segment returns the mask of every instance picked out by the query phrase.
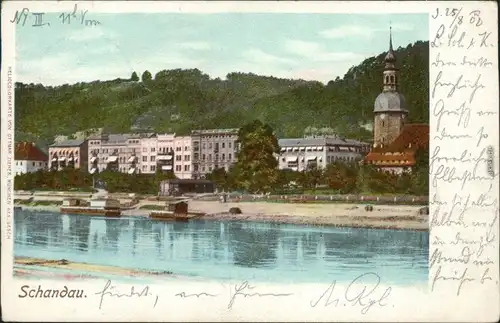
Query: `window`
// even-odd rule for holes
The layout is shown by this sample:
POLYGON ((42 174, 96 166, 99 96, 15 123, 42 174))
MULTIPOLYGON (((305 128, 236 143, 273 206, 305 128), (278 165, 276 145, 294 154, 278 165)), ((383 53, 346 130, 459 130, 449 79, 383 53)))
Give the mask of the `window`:
POLYGON ((147 156, 142 156, 142 160, 143 162, 147 162, 147 156))
POLYGON ((150 161, 153 162, 155 161, 155 156, 150 156, 150 161))
POLYGON ((190 169, 189 165, 185 165, 184 167, 184 171, 189 171, 189 167, 190 169))
POLYGON ((210 153, 208 156, 208 161, 211 161, 212 160, 212 156, 210 153))
POLYGON ((217 154, 215 154, 215 161, 218 161, 219 159, 219 155, 217 154))
POLYGON ((176 151, 181 151, 182 149, 179 145, 177 148, 176 146, 176 151))
POLYGON ((182 170, 181 165, 176 165, 176 171, 181 171, 182 170))
POLYGON ((202 154, 202 160, 204 161, 206 159, 205 156, 206 158, 205 154, 202 154))
POLYGON ((212 149, 212 143, 209 143, 208 148, 211 149, 212 149))
POLYGON ((223 152, 222 156, 222 160, 225 160, 225 154, 223 152))
POLYGON ((180 155, 176 155, 176 161, 181 161, 182 156, 180 155))
POLYGON ((228 155, 228 159, 230 162, 232 158, 232 154, 230 152, 228 155))
POLYGON ((147 170, 147 166, 146 165, 142 165, 142 170, 145 171, 147 170))
POLYGON ((156 166, 155 165, 151 165, 150 167, 150 171, 154 171, 152 172, 156 171, 156 166))
POLYGON ((39 162, 39 166, 42 166, 42 162, 39 162))
POLYGON ((186 146, 184 148, 185 151, 188 151, 188 148, 190 147, 186 146))
POLYGON ((196 162, 199 158, 199 154, 198 153, 194 153, 194 159, 196 162))
POLYGON ((184 158, 185 161, 190 161, 190 155, 185 155, 184 158))
POLYGON ((203 172, 207 171, 206 170, 205 166, 203 166, 202 169, 203 172))
POLYGON ((211 173, 212 170, 212 166, 209 166, 208 169, 211 173))
POLYGON ((222 145, 222 148, 225 148, 225 143, 220 144, 222 145))
POLYGON ((232 148, 231 142, 228 143, 228 148, 232 148))
POLYGON ((35 162, 32 162, 32 166, 34 167, 35 166, 35 162))
POLYGON ((155 152, 155 147, 151 147, 151 152, 155 152))
POLYGON ((385 125, 385 121, 382 121, 382 127, 386 126, 385 125))
POLYGON ((202 145, 202 149, 206 149, 206 145, 204 142, 202 145))

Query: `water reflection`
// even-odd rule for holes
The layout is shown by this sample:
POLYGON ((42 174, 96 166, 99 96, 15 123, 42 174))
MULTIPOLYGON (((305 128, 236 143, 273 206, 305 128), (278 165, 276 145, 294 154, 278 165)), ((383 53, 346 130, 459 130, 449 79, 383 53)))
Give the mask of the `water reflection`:
POLYGON ((41 257, 51 259, 64 259, 100 264, 158 270, 171 270, 177 274, 192 275, 215 278, 253 279, 303 281, 330 281, 334 276, 337 280, 370 270, 378 270, 386 274, 386 280, 410 283, 415 280, 427 280, 428 233, 422 232, 336 228, 324 228, 263 223, 203 221, 184 223, 153 221, 141 218, 129 218, 113 219, 16 210, 15 215, 15 254, 19 256, 41 257))

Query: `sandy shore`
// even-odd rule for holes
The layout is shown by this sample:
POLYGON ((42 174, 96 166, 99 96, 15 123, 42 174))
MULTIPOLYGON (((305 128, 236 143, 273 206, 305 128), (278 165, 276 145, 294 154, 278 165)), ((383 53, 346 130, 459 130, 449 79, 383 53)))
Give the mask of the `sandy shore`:
MULTIPOLYGON (((189 202, 190 211, 207 213, 202 219, 211 220, 236 220, 266 222, 315 225, 322 225, 346 227, 381 228, 416 230, 428 230, 428 216, 419 214, 420 206, 374 205, 372 212, 366 212, 363 204, 311 203, 301 204, 258 202, 236 202, 223 203, 208 201, 194 201, 189 202), (237 207, 242 210, 242 214, 229 214, 228 210, 233 207, 237 207)), ((121 215, 128 216, 148 216, 151 210, 142 209, 138 207, 145 205, 164 205, 164 202, 142 201, 137 208, 130 210, 124 210, 121 215)), ((31 206, 19 205, 24 209, 59 212, 59 206, 31 206)))

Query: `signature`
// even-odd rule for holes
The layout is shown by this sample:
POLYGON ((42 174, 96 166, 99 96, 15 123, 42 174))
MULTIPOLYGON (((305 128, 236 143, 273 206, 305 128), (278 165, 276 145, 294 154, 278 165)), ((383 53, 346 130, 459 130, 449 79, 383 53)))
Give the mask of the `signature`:
POLYGON ((245 293, 251 291, 256 287, 249 284, 247 280, 242 283, 234 286, 234 293, 230 293, 230 300, 228 304, 228 309, 231 309, 233 306, 237 296, 239 295, 245 297, 243 298, 252 297, 284 297, 294 295, 291 293, 259 293, 255 292, 251 293, 245 293))
MULTIPOLYGON (((154 295, 150 291, 149 285, 145 287, 140 291, 136 291, 133 285, 128 292, 124 293, 118 292, 115 285, 114 287, 111 283, 111 280, 108 280, 105 285, 102 291, 95 293, 95 295, 101 295, 100 299, 99 308, 101 310, 103 302, 105 296, 115 297, 120 298, 124 297, 128 298, 137 297, 135 298, 149 297, 154 295)), ((154 303, 153 308, 155 307, 158 301, 158 295, 155 295, 155 299, 154 303)))
POLYGON ((310 307, 316 307, 324 299, 324 307, 331 306, 346 305, 345 301, 352 306, 361 306, 361 314, 366 314, 373 306, 378 305, 379 307, 383 307, 387 305, 386 301, 390 295, 393 288, 389 287, 384 290, 381 295, 377 295, 376 290, 378 289, 380 282, 380 276, 374 272, 369 272, 356 277, 348 286, 345 291, 343 297, 332 297, 336 286, 336 281, 332 282, 316 301, 310 301, 310 307), (365 279, 371 279, 372 283, 368 284, 372 287, 368 287, 366 283, 364 285, 360 282, 365 279), (373 284, 373 278, 375 280, 375 284, 373 284))

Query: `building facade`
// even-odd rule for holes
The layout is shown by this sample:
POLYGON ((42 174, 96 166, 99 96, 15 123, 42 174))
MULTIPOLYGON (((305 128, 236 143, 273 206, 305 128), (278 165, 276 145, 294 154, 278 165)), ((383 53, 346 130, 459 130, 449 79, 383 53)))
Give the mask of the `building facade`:
POLYGON ((100 134, 102 135, 93 136, 88 139, 89 144, 88 171, 92 173, 100 172, 105 170, 122 172, 132 174, 141 172, 140 162, 142 150, 142 139, 154 135, 152 134, 100 134))
POLYGON ((350 163, 362 160, 362 159, 369 149, 369 144, 364 143, 353 140, 340 138, 336 136, 326 136, 324 137, 317 137, 295 138, 279 139, 278 143, 280 147, 280 154, 277 156, 279 164, 279 169, 289 169, 295 171, 303 171, 313 165, 322 168, 326 167, 329 163, 340 162, 350 163))
POLYGON ((202 178, 207 174, 218 168, 223 168, 227 171, 237 160, 236 155, 238 151, 238 133, 239 129, 235 128, 231 129, 220 129, 198 130, 193 130, 191 134, 193 150, 192 160, 193 178, 202 178))
POLYGON ((174 142, 174 158, 175 158, 173 163, 175 176, 180 179, 191 179, 193 174, 192 165, 192 161, 194 152, 192 150, 192 137, 188 136, 183 136, 179 137, 175 137, 174 142))
POLYGON ((48 167, 48 156, 39 148, 33 143, 29 142, 19 142, 15 144, 14 156, 15 162, 15 167, 14 172, 16 176, 27 173, 32 173, 41 170, 46 170, 48 167))
POLYGON ((68 167, 78 169, 87 170, 88 160, 88 140, 78 139, 80 140, 66 140, 53 144, 49 146, 49 158, 48 163, 49 169, 54 170, 61 170, 68 167))
POLYGON ((408 110, 404 96, 397 91, 399 82, 398 73, 396 66, 396 56, 393 50, 392 43, 392 38, 390 34, 389 50, 385 58, 385 67, 383 73, 383 92, 376 98, 374 106, 374 115, 373 134, 374 142, 373 147, 363 160, 363 163, 376 166, 379 170, 395 173, 400 173, 411 170, 416 164, 416 153, 420 150, 424 150, 428 149, 429 141, 429 126, 425 124, 407 124, 408 110))

